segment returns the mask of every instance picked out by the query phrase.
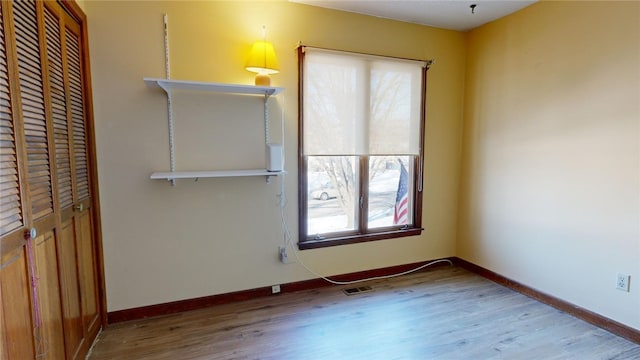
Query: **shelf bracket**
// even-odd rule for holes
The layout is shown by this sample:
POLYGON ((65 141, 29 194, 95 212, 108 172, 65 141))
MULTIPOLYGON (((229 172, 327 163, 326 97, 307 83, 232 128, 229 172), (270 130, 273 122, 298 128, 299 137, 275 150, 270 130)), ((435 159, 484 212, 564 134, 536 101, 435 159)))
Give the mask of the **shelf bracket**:
MULTIPOLYGON (((172 94, 169 87, 159 81, 158 85, 167 93, 168 126, 169 137, 170 167, 171 171, 175 172, 175 165, 174 132, 173 112, 172 99, 172 94)), ((168 20, 168 16, 165 12, 163 16, 164 48, 165 52, 165 74, 168 81, 171 77, 170 72, 170 64, 169 39, 168 20)), ((173 186, 177 185, 175 179, 171 179, 171 185, 173 186)))

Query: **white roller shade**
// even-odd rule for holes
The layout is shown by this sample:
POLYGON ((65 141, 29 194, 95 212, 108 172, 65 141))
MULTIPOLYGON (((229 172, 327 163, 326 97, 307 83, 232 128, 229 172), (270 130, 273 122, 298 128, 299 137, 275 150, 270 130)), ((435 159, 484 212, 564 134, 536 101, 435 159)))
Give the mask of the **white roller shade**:
POLYGON ((422 76, 423 62, 332 51, 310 48, 306 48, 304 62, 304 110, 303 115, 304 137, 304 155, 420 155, 420 119, 422 76))

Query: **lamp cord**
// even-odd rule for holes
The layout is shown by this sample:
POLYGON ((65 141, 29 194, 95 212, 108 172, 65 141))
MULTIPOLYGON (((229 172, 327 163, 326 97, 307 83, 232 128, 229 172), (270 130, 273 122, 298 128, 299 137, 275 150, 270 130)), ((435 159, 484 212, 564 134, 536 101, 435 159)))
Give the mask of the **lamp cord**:
POLYGON ((265 126, 264 124, 265 130, 265 145, 269 144, 269 100, 268 102, 269 96, 270 95, 266 94, 264 96, 264 118, 265 126))
POLYGON ((340 281, 331 279, 327 276, 320 274, 308 266, 298 255, 298 251, 292 241, 290 230, 286 221, 284 211, 287 201, 285 193, 285 173, 281 177, 281 193, 278 195, 281 219, 284 235, 284 246, 291 249, 297 262, 310 273, 332 284, 339 285, 349 285, 364 282, 391 278, 406 275, 423 269, 436 264, 445 262, 452 266, 454 265, 450 259, 442 259, 431 261, 406 271, 382 276, 377 276, 347 281, 340 281))

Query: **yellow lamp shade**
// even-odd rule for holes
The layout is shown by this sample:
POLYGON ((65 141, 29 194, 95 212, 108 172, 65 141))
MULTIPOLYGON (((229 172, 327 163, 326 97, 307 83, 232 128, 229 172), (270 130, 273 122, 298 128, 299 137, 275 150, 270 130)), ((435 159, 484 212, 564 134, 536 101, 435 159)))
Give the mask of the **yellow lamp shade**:
POLYGON ((256 85, 260 85, 269 86, 270 81, 268 77, 269 74, 275 74, 279 72, 279 67, 273 46, 271 43, 263 41, 256 41, 253 45, 245 66, 246 70, 257 73, 256 80, 256 85))

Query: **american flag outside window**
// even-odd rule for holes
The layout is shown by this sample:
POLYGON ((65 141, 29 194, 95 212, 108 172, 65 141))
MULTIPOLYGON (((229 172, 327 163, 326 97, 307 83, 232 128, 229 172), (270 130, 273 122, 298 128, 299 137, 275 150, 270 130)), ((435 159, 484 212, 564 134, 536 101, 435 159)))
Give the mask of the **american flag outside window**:
POLYGON ((408 223, 408 173, 406 169, 402 163, 401 165, 401 171, 399 179, 397 192, 395 205, 394 220, 394 225, 402 225, 408 223))

